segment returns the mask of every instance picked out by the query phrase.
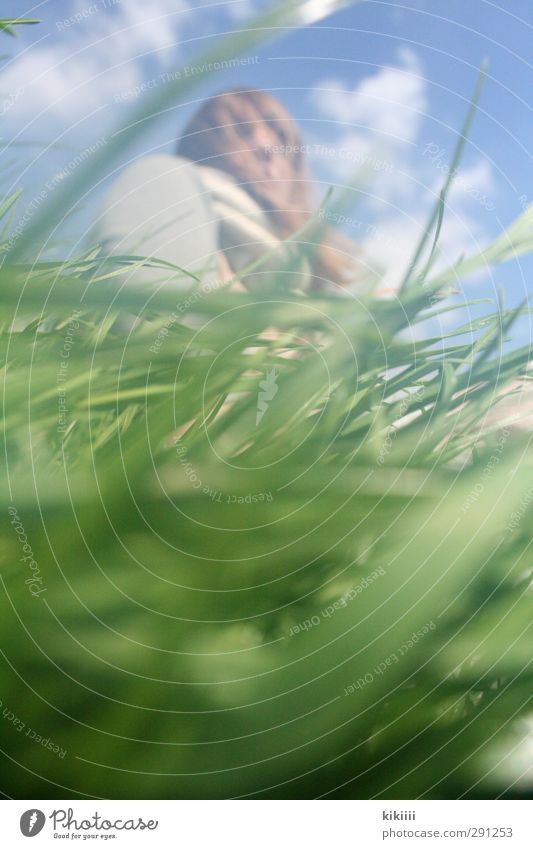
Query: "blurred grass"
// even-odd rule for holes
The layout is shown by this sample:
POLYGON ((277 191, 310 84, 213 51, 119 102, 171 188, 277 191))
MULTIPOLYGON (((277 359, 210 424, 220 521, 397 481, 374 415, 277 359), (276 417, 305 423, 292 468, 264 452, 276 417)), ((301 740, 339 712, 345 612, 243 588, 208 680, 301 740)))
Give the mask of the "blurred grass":
MULTIPOLYGON (((198 282, 182 293, 126 286, 131 257, 109 262, 92 253, 59 264, 37 260, 51 212, 45 209, 12 247, 6 228, 1 276, 4 440, 2 559, 3 616, 1 622, 4 793, 17 798, 104 797, 118 798, 279 797, 393 798, 528 795, 531 790, 507 760, 505 771, 490 767, 491 752, 510 751, 531 706, 530 503, 532 499, 530 439, 493 422, 499 394, 515 377, 527 377, 530 348, 505 345, 517 316, 530 314, 526 304, 511 310, 500 300, 493 313, 447 333, 406 343, 403 332, 450 307, 437 301, 466 274, 532 249, 531 212, 527 211, 489 250, 435 275, 427 262, 396 298, 299 296, 287 292, 282 273, 270 277, 264 293, 202 292, 186 305, 198 282), (8 508, 15 509, 45 590, 34 598, 26 581, 32 575, 8 508), (274 369, 277 390, 256 426, 259 384, 274 369), (114 321, 125 312, 145 319, 125 337, 114 321), (64 758, 36 743, 28 729, 60 746, 64 758), (379 576, 344 604, 340 602, 374 572, 379 576)), ((52 202, 65 213, 109 153, 107 149, 52 202)), ((422 259, 447 201, 444 190, 416 260, 422 259)), ((0 212, 6 218, 19 198, 5 197, 0 212)), ((231 39, 217 48, 218 56, 237 49, 231 39)), ((289 4, 297 22, 308 3, 289 4)))

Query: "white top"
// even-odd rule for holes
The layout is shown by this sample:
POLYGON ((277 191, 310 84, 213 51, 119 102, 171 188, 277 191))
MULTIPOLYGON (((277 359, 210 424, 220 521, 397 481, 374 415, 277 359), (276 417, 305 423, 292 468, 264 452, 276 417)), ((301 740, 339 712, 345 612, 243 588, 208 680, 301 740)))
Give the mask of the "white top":
POLYGON ((189 160, 169 155, 163 154, 143 157, 126 168, 117 179, 105 197, 101 212, 89 234, 90 243, 100 245, 103 255, 146 257, 172 264, 176 269, 146 267, 136 268, 124 276, 128 282, 143 283, 164 283, 179 289, 189 288, 194 280, 180 268, 204 278, 214 272, 219 244, 217 222, 208 197, 198 177, 197 169, 189 160))
MULTIPOLYGON (((88 237, 91 245, 100 244, 104 256, 122 255, 153 258, 171 264, 175 269, 144 267, 134 269, 124 276, 128 282, 172 285, 178 289, 189 288, 193 282, 181 269, 197 274, 204 280, 216 279, 216 255, 221 249, 225 253, 233 271, 238 273, 273 249, 278 249, 255 273, 243 274, 242 281, 251 290, 266 285, 273 272, 283 268, 290 259, 289 251, 272 232, 268 215, 230 175, 214 167, 198 165, 182 157, 166 154, 158 154, 141 158, 124 170, 106 195, 101 212, 88 237)), ((309 280, 307 263, 299 263, 289 288, 305 288, 309 280)))

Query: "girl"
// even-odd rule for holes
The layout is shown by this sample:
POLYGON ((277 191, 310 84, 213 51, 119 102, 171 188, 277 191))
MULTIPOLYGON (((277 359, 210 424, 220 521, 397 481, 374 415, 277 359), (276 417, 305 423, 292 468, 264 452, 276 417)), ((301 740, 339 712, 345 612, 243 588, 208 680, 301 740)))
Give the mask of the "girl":
MULTIPOLYGON (((202 183, 208 192, 219 224, 219 238, 222 254, 219 266, 227 273, 238 272, 309 222, 316 209, 312 183, 298 126, 292 117, 277 99, 263 91, 240 88, 224 91, 208 99, 189 121, 178 144, 177 154, 197 163, 202 183)), ((293 287, 333 291, 358 279, 359 271, 354 256, 356 247, 351 240, 323 226, 319 216, 315 224, 302 232, 301 239, 310 251, 313 260, 301 270, 293 287)), ((242 275, 243 283, 249 288, 260 283, 260 275, 242 275)), ((262 267, 263 275, 272 271, 269 265, 262 267)), ((285 255, 275 252, 279 262, 285 255)))
POLYGON ((149 258, 152 264, 132 267, 125 281, 172 286, 182 290, 191 285, 191 272, 210 285, 238 276, 240 284, 251 290, 268 286, 277 275, 291 291, 312 290, 338 292, 359 278, 354 242, 325 226, 317 213, 312 184, 298 127, 288 111, 271 95, 251 88, 224 91, 208 99, 190 119, 178 144, 177 155, 159 154, 142 157, 125 169, 108 194, 99 217, 91 233, 91 244, 98 243, 104 256, 128 255, 149 258), (284 246, 281 242, 303 228, 299 238, 284 246))

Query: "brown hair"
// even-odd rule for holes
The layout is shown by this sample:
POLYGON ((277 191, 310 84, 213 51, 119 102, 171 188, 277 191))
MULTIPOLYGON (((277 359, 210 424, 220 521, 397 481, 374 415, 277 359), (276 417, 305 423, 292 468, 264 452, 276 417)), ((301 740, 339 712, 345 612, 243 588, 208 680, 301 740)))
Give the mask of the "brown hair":
MULTIPOLYGON (((177 153, 194 161, 221 169, 236 178, 244 189, 267 213, 277 236, 284 239, 303 226, 310 218, 314 210, 311 175, 308 170, 298 125, 290 114, 274 96, 260 90, 240 88, 223 91, 206 100, 189 121, 178 144, 177 153), (281 145, 290 151, 291 173, 288 196, 283 196, 278 183, 266 177, 255 150, 243 150, 243 127, 254 126, 265 122, 279 137, 281 145)), ((312 248, 313 289, 323 289, 330 283, 344 286, 358 277, 358 266, 354 257, 356 246, 348 237, 334 231, 319 221, 303 233, 302 238, 309 244, 315 236, 319 243, 312 248)))

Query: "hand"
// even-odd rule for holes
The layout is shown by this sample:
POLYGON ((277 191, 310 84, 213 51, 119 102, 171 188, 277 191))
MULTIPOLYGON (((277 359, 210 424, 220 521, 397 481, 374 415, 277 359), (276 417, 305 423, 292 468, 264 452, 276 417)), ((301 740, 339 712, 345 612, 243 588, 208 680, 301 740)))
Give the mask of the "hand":
MULTIPOLYGON (((231 268, 226 256, 222 251, 217 254, 217 272, 222 283, 234 279, 235 275, 231 268)), ((231 291, 246 291, 246 290, 242 283, 238 280, 234 280, 230 288, 231 291)))

